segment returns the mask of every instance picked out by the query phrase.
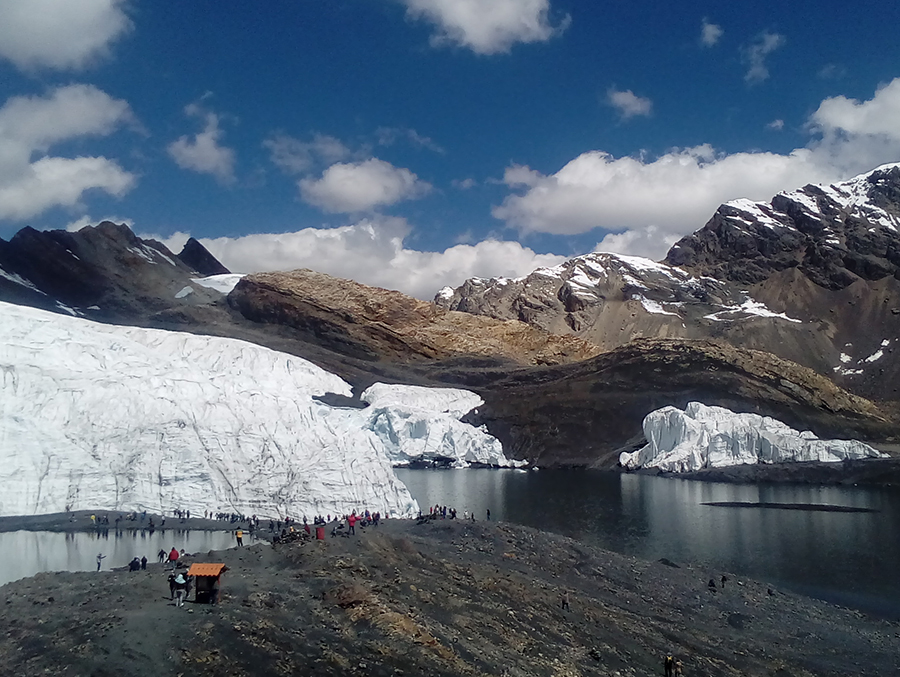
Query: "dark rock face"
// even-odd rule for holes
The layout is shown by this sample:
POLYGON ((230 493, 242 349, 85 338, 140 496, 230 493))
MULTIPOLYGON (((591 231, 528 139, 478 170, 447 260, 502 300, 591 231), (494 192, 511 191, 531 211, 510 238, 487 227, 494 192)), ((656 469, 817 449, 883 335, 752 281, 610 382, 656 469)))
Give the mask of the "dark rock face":
POLYGON ((88 226, 75 233, 64 231, 38 231, 29 227, 21 230, 8 242, 0 241, 0 299, 105 321, 131 322, 174 307, 214 302, 220 295, 190 281, 197 274, 160 243, 138 238, 127 226, 104 222, 95 227, 88 226))
POLYGON ((739 200, 722 205, 705 227, 675 244, 664 261, 668 264, 681 267, 694 273, 745 284, 757 284, 782 271, 795 267, 818 286, 831 290, 843 289, 858 280, 875 281, 890 276, 900 279, 900 165, 892 165, 843 183, 826 186, 809 185, 798 191, 779 194, 768 204, 739 200))
POLYGON ((207 276, 225 274, 232 272, 223 265, 195 238, 191 237, 186 243, 181 252, 177 255, 179 259, 189 267, 196 271, 202 276, 207 276))

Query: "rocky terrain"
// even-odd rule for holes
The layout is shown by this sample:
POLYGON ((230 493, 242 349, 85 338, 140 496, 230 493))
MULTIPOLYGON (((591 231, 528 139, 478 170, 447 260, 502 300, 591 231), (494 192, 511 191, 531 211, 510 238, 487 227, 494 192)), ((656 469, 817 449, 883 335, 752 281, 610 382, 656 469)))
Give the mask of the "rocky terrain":
POLYGON ((260 545, 192 556, 187 561, 225 562, 220 605, 214 608, 189 602, 180 610, 171 602, 162 565, 150 564, 147 571, 43 574, 3 586, 4 605, 0 606, 0 675, 126 675, 145 677, 167 674, 223 676, 260 675, 378 675, 637 676, 663 674, 663 657, 673 655, 683 662, 685 676, 834 677, 895 674, 899 667, 900 625, 775 589, 764 583, 671 561, 647 562, 611 553, 561 537, 507 524, 442 521, 424 523, 391 520, 352 537, 273 547, 260 545), (729 579, 711 592, 707 580, 729 579))
POLYGON ((569 334, 589 340, 607 350, 639 338, 717 339, 734 346, 762 350, 809 367, 866 397, 899 401, 900 353, 894 350, 900 331, 900 165, 889 165, 852 180, 828 186, 811 186, 777 195, 770 203, 736 200, 722 205, 703 228, 675 244, 662 264, 634 257, 597 253, 577 257, 555 268, 541 269, 521 279, 470 279, 458 288, 441 290, 435 300, 439 306, 504 319, 517 319, 552 332, 569 334))

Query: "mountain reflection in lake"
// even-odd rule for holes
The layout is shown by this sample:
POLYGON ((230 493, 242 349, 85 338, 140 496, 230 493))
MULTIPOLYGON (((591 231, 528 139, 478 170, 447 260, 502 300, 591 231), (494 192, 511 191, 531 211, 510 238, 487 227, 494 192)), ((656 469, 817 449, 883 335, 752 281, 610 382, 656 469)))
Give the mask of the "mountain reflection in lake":
POLYGON ((102 561, 102 570, 125 566, 135 557, 147 556, 148 562, 157 562, 157 553, 162 549, 168 552, 173 547, 191 553, 235 547, 234 533, 218 531, 187 531, 175 529, 157 530, 153 532, 137 530, 131 531, 110 529, 97 532, 68 532, 20 531, 0 533, 0 585, 45 571, 95 571, 98 552, 107 556, 102 561))
POLYGON ((900 580, 894 575, 900 556, 900 491, 851 487, 791 485, 735 485, 601 471, 423 470, 397 469, 397 476, 406 484, 425 512, 434 504, 456 507, 461 519, 464 510, 475 511, 476 518, 483 521, 489 508, 493 520, 504 520, 562 534, 618 552, 650 560, 666 559, 698 569, 698 590, 714 575, 731 572, 771 583, 775 586, 900 619, 900 580), (750 509, 738 510, 702 504, 714 502, 827 504, 869 509, 874 512, 844 512, 750 509))

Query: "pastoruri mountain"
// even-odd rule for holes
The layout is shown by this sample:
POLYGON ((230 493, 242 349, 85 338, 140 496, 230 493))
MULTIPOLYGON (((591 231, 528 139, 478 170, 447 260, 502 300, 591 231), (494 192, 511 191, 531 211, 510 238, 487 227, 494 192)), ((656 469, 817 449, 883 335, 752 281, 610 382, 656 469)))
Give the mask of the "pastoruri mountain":
POLYGON ((662 264, 635 257, 598 253, 577 257, 553 268, 542 268, 523 278, 470 279, 456 289, 445 288, 434 298, 438 306, 503 319, 517 319, 548 331, 578 336, 609 350, 640 338, 716 339, 737 347, 763 350, 811 368, 854 392, 879 399, 900 400, 900 351, 895 349, 900 338, 900 164, 885 166, 849 181, 825 186, 809 185, 797 191, 778 194, 770 203, 736 200, 722 205, 703 228, 675 244, 662 264))
POLYGON ((642 419, 651 411, 669 405, 683 408, 691 401, 776 417, 797 430, 811 430, 820 436, 891 443, 898 428, 893 380, 881 388, 876 369, 897 370, 893 351, 900 304, 895 273, 900 168, 884 168, 850 183, 783 194, 770 205, 738 202, 723 205, 707 226, 672 249, 666 263, 595 253, 517 280, 468 281, 460 289, 444 291, 435 304, 310 271, 232 276, 195 240, 176 256, 159 242, 138 238, 125 226, 105 223, 76 232, 22 230, 8 242, 0 240, 0 300, 104 322, 240 339, 306 359, 346 380, 353 391, 325 397, 330 406, 367 406, 358 396, 374 382, 468 388, 485 400, 466 420, 483 425, 502 442, 506 456, 540 465, 614 465, 620 450, 640 443, 642 419), (827 233, 813 229, 813 203, 820 222, 828 221, 827 233), (833 306, 848 299, 855 302, 850 310, 833 306), (827 244, 831 258, 818 265, 827 244), (840 378, 856 395, 834 384, 840 378), (748 253, 744 270, 739 252, 748 253))

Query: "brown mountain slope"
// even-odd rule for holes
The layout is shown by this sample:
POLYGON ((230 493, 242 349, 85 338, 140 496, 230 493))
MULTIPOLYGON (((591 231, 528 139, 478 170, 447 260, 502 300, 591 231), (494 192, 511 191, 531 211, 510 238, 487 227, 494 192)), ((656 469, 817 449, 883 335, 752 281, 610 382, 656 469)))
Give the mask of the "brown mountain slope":
POLYGON ((321 343, 337 351, 360 359, 405 362, 433 361, 464 355, 502 358, 526 365, 567 363, 592 357, 600 352, 600 347, 573 337, 554 335, 515 321, 503 321, 444 310, 398 292, 371 287, 307 270, 299 270, 288 273, 266 273, 247 276, 241 280, 229 296, 229 303, 249 319, 261 323, 285 325, 311 336, 321 343))

